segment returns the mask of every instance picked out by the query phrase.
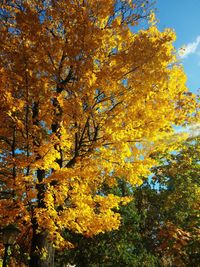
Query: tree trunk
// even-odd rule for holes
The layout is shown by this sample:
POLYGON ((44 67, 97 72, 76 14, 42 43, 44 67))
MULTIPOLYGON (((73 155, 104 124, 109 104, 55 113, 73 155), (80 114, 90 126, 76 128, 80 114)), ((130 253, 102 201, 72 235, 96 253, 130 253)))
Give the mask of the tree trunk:
POLYGON ((36 233, 36 231, 34 231, 32 239, 32 242, 30 260, 29 266, 32 267, 54 267, 54 263, 55 249, 54 249, 52 244, 49 241, 46 233, 36 233))
MULTIPOLYGON (((38 225, 36 217, 34 215, 34 209, 33 207, 32 220, 32 237, 31 244, 30 259, 29 266, 32 267, 54 267, 54 259, 55 251, 53 247, 53 244, 48 240, 48 236, 47 232, 39 232, 38 229, 38 225)), ((37 171, 37 179, 38 183, 36 184, 37 194, 37 206, 40 210, 41 209, 45 208, 45 204, 44 199, 46 188, 45 183, 42 182, 45 178, 45 170, 39 168, 37 171)), ((37 126, 39 125, 38 115, 39 113, 39 102, 34 102, 33 111, 32 109, 33 124, 37 126)), ((33 139, 33 143, 35 147, 39 147, 40 145, 40 140, 38 141, 37 134, 36 134, 33 139)), ((36 158, 38 161, 41 157, 36 151, 36 158)))
MULTIPOLYGON (((30 262, 29 266, 32 267, 54 267, 54 262, 55 248, 54 250, 53 245, 48 239, 48 233, 44 231, 45 232, 39 232, 38 229, 38 225, 36 217, 35 217, 33 213, 32 220, 32 238, 30 256, 30 262)), ((45 208, 44 198, 45 190, 46 189, 44 184, 42 183, 37 183, 36 187, 38 191, 37 197, 38 201, 38 208, 45 208)), ((37 175, 38 181, 42 182, 45 175, 45 171, 43 170, 38 169, 37 171, 37 175)))

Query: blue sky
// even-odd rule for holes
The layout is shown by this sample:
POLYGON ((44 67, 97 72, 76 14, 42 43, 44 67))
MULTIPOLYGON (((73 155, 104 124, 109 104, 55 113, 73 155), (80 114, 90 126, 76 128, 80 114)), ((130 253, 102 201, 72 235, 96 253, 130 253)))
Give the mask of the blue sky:
POLYGON ((176 31, 177 39, 174 46, 178 49, 181 47, 185 46, 185 51, 183 54, 181 59, 188 79, 187 84, 191 91, 196 92, 200 87, 200 0, 157 0, 156 5, 155 3, 157 9, 156 14, 159 21, 158 25, 161 30, 165 28, 172 28, 176 31))

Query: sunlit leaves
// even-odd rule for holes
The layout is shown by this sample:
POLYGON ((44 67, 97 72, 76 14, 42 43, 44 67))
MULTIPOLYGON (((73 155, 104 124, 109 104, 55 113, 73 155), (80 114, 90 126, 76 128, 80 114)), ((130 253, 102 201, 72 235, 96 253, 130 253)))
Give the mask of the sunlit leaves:
POLYGON ((2 113, 0 117, 0 139, 2 147, 0 166, 3 191, 13 192, 12 199, 19 204, 17 211, 6 217, 5 222, 16 221, 20 224, 24 214, 30 213, 29 218, 38 220, 38 231, 45 230, 57 246, 66 244, 62 236, 62 230, 66 228, 89 236, 120 227, 120 216, 116 211, 119 205, 127 200, 116 196, 102 194, 102 188, 106 185, 113 186, 120 176, 124 176, 128 182, 134 185, 142 184, 141 176, 149 176, 151 166, 156 162, 150 156, 158 151, 168 149, 167 135, 173 132, 173 125, 193 121, 196 108, 195 97, 187 92, 185 76, 181 66, 177 62, 173 45, 175 38, 174 32, 168 29, 160 32, 154 22, 154 16, 152 12, 149 29, 134 32, 134 25, 139 19, 139 11, 146 16, 142 1, 116 1, 110 0, 92 1, 39 1, 35 0, 2 5, 4 12, 1 23, 0 47, 2 52, 0 65, 2 77, 0 88, 1 95, 0 104, 2 113))

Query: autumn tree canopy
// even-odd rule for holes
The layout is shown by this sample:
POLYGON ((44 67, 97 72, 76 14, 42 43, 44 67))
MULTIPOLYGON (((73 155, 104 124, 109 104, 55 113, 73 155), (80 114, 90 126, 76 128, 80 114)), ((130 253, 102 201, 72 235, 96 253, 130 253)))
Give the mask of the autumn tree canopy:
POLYGON ((97 1, 45 0, 1 1, 0 15, 1 19, 0 28, 0 70, 1 74, 0 93, 0 136, 1 152, 0 157, 1 227, 14 222, 21 229, 22 235, 26 233, 32 241, 31 250, 32 255, 37 248, 40 233, 48 237, 57 248, 73 246, 61 235, 65 228, 89 236, 120 227, 120 215, 115 211, 119 204, 125 204, 129 199, 110 194, 106 195, 100 192, 103 185, 113 186, 119 177, 126 177, 126 181, 134 185, 141 183, 140 175, 148 175, 150 167, 155 163, 150 156, 152 152, 164 149, 169 145, 162 140, 173 131, 172 127, 190 121, 193 117, 195 106, 194 96, 188 92, 185 85, 186 77, 176 58, 176 54, 172 43, 175 39, 175 33, 168 29, 162 32, 156 27, 153 13, 149 13, 149 26, 145 29, 137 30, 140 19, 148 13, 147 1, 103 0, 97 1))

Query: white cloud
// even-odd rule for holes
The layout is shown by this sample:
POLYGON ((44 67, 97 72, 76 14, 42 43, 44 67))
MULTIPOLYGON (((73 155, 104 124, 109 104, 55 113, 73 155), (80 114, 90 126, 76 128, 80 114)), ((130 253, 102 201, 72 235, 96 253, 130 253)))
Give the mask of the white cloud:
POLYGON ((200 44, 200 36, 197 36, 196 40, 193 42, 189 43, 183 47, 178 50, 178 54, 181 59, 182 57, 182 59, 187 57, 191 54, 194 54, 197 50, 197 49, 200 44))

